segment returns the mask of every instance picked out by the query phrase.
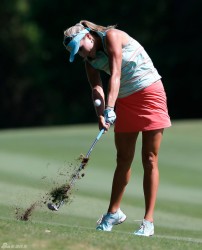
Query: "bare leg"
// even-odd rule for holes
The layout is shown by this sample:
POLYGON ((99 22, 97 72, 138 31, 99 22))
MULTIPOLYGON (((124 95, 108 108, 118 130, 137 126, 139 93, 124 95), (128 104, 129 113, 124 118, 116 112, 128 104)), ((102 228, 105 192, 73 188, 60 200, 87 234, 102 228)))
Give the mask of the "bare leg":
POLYGON ((121 201, 125 190, 125 188, 129 181, 131 174, 131 164, 133 160, 134 156, 135 150, 136 141, 138 136, 138 133, 115 133, 115 143, 117 151, 117 166, 114 174, 114 178, 113 180, 111 196, 108 212, 115 213, 120 206, 121 201))
POLYGON ((153 218, 158 188, 159 182, 158 158, 158 155, 162 138, 163 134, 163 129, 158 129, 160 130, 147 131, 142 133, 142 160, 144 171, 143 185, 145 200, 145 214, 144 218, 149 221, 153 223, 153 218))

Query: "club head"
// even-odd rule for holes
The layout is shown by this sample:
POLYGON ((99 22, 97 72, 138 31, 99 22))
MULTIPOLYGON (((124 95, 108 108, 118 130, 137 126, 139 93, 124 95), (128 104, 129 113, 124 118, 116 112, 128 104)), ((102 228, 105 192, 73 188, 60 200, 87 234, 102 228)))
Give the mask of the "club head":
POLYGON ((56 205, 52 203, 48 203, 47 206, 50 210, 54 211, 58 211, 58 209, 57 205, 56 205))

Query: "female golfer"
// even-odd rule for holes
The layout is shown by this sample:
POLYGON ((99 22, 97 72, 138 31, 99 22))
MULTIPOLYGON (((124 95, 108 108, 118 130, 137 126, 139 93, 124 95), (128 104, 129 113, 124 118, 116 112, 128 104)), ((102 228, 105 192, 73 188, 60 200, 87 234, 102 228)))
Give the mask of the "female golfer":
POLYGON ((102 104, 96 109, 100 129, 105 128, 106 132, 114 123, 115 140, 115 144, 117 152, 117 163, 114 175, 110 202, 108 210, 98 222, 96 230, 111 231, 113 226, 123 222, 127 217, 120 209, 121 202, 126 186, 129 181, 131 174, 131 166, 134 156, 136 143, 139 132, 142 132, 142 162, 144 171, 143 184, 145 203, 145 212, 144 217, 139 229, 133 233, 136 235, 149 236, 154 235, 154 230, 153 217, 159 181, 158 160, 158 156, 164 128, 170 127, 171 124, 167 109, 167 104, 166 95, 159 75, 150 58, 143 48, 138 42, 123 31, 119 30, 114 26, 104 27, 85 20, 67 29, 64 33, 64 45, 70 53, 70 61, 72 63, 77 52, 84 60, 87 76, 92 89, 92 96, 93 100, 100 99, 102 104), (108 88, 107 93, 104 93, 103 87, 100 75, 100 71, 106 72, 109 76, 108 88))

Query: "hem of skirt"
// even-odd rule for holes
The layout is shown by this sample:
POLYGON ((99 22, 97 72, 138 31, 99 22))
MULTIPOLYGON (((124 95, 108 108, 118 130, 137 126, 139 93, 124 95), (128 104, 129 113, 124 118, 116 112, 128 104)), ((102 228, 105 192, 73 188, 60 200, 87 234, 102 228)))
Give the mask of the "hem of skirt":
POLYGON ((158 126, 155 126, 151 127, 151 126, 148 128, 144 128, 136 130, 119 131, 118 132, 114 126, 114 132, 117 133, 127 133, 140 132, 151 131, 153 130, 164 129, 168 128, 172 126, 171 122, 170 124, 158 126))

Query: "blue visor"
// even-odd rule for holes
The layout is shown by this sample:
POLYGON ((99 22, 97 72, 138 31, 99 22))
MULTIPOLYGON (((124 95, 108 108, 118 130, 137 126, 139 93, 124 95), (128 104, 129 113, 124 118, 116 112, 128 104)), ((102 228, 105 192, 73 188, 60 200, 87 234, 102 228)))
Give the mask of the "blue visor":
POLYGON ((63 43, 66 48, 70 53, 70 56, 69 61, 72 62, 74 61, 74 58, 78 51, 79 51, 80 43, 80 42, 84 36, 88 33, 89 33, 89 30, 87 29, 85 29, 81 31, 74 36, 72 37, 66 37, 65 36, 64 41, 63 43))

